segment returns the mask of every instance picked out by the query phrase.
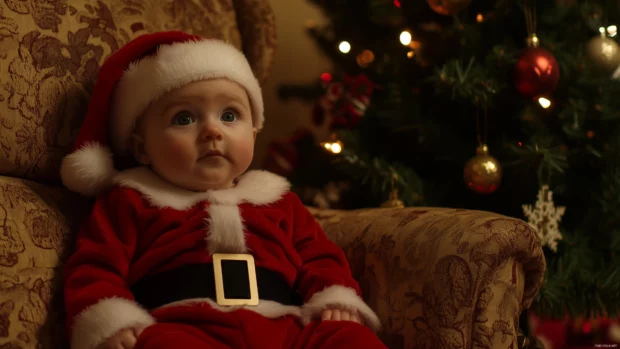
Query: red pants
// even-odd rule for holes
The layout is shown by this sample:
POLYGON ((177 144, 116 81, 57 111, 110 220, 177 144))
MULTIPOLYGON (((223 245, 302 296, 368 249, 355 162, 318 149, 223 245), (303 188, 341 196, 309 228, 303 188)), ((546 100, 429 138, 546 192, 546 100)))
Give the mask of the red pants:
POLYGON ((243 310, 228 313, 192 306, 159 309, 153 314, 159 322, 147 328, 142 332, 134 349, 221 349, 225 348, 244 349, 312 349, 349 348, 364 349, 387 348, 368 327, 349 321, 315 321, 306 326, 301 325, 298 319, 292 316, 288 316, 276 319, 269 319, 251 311, 243 310))

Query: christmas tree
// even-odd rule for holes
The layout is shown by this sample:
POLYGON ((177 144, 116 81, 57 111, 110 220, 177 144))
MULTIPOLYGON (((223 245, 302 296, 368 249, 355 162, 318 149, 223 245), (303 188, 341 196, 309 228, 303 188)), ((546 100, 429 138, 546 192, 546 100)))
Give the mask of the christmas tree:
MULTIPOLYGON (((321 138, 310 132, 301 132, 287 142, 275 144, 272 150, 287 166, 279 166, 297 188, 337 188, 337 183, 348 183, 350 190, 341 192, 339 208, 378 207, 389 198, 409 206, 455 207, 490 211, 526 220, 536 228, 542 240, 548 265, 544 284, 535 301, 535 312, 547 316, 617 316, 620 309, 620 83, 614 75, 620 75, 620 55, 616 24, 620 25, 620 4, 613 0, 477 0, 310 0, 323 9, 330 21, 326 27, 308 23, 308 32, 337 65, 337 71, 327 72, 305 86, 281 86, 281 98, 305 98, 316 101, 313 123, 330 131, 330 138, 321 138)), ((338 201, 338 194, 330 200, 329 192, 321 197, 325 205, 338 201)))

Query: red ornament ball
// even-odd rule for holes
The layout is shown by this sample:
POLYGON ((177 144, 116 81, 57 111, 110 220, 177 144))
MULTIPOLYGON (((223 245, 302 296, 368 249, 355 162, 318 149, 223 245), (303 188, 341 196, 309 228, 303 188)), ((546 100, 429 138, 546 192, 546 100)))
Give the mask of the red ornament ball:
POLYGON ((558 85, 560 75, 559 66, 555 58, 551 53, 544 49, 539 47, 534 47, 530 48, 526 48, 521 54, 516 65, 515 74, 515 85, 518 91, 525 96, 530 97, 536 97, 550 95, 558 85))

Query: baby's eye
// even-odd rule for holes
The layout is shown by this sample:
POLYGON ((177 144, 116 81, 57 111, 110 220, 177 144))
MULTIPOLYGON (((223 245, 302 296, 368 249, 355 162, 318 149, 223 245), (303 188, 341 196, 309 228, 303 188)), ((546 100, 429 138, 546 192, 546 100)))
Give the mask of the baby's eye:
POLYGON ((172 120, 172 124, 175 125, 179 125, 181 126, 188 125, 195 122, 195 120, 191 114, 188 112, 184 111, 175 115, 172 120))
POLYGON ((237 120, 238 119, 237 112, 236 112, 233 110, 227 110, 222 114, 221 119, 224 122, 233 122, 237 120))

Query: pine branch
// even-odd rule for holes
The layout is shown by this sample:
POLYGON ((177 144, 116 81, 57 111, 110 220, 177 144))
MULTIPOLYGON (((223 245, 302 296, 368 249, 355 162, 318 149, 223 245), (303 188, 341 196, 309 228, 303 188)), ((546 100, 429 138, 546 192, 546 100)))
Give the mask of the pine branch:
POLYGON ((395 186, 399 191, 401 200, 408 206, 417 206, 423 204, 422 182, 418 176, 409 168, 401 164, 395 163, 391 164, 382 157, 369 158, 362 155, 358 155, 350 150, 343 150, 343 151, 336 162, 344 172, 348 173, 354 180, 371 189, 376 196, 381 198, 386 199, 386 193, 389 193, 392 179, 396 177, 395 186))
POLYGON ((601 221, 601 226, 608 231, 611 237, 612 237, 610 247, 620 253, 620 164, 613 164, 606 174, 604 174, 601 179, 601 187, 599 194, 595 195, 601 209, 601 213, 603 217, 601 221))
POLYGON ((492 97, 499 92, 501 83, 489 74, 489 70, 485 69, 481 64, 476 63, 475 58, 471 57, 466 65, 459 59, 451 60, 438 69, 437 68, 435 76, 431 80, 440 90, 448 88, 452 90, 452 99, 459 99, 465 101, 473 101, 475 105, 484 106, 489 105, 492 97))
POLYGON ((582 315, 593 316, 604 314, 608 316, 615 316, 620 315, 620 306, 617 301, 620 294, 620 274, 618 261, 611 263, 599 257, 601 253, 584 246, 584 241, 572 240, 570 236, 565 236, 565 240, 561 245, 565 250, 559 250, 557 254, 547 251, 548 266, 543 286, 537 296, 535 302, 536 312, 557 318, 563 318, 567 312, 572 316, 578 316, 582 315), (567 248, 567 244, 572 246, 567 248))

